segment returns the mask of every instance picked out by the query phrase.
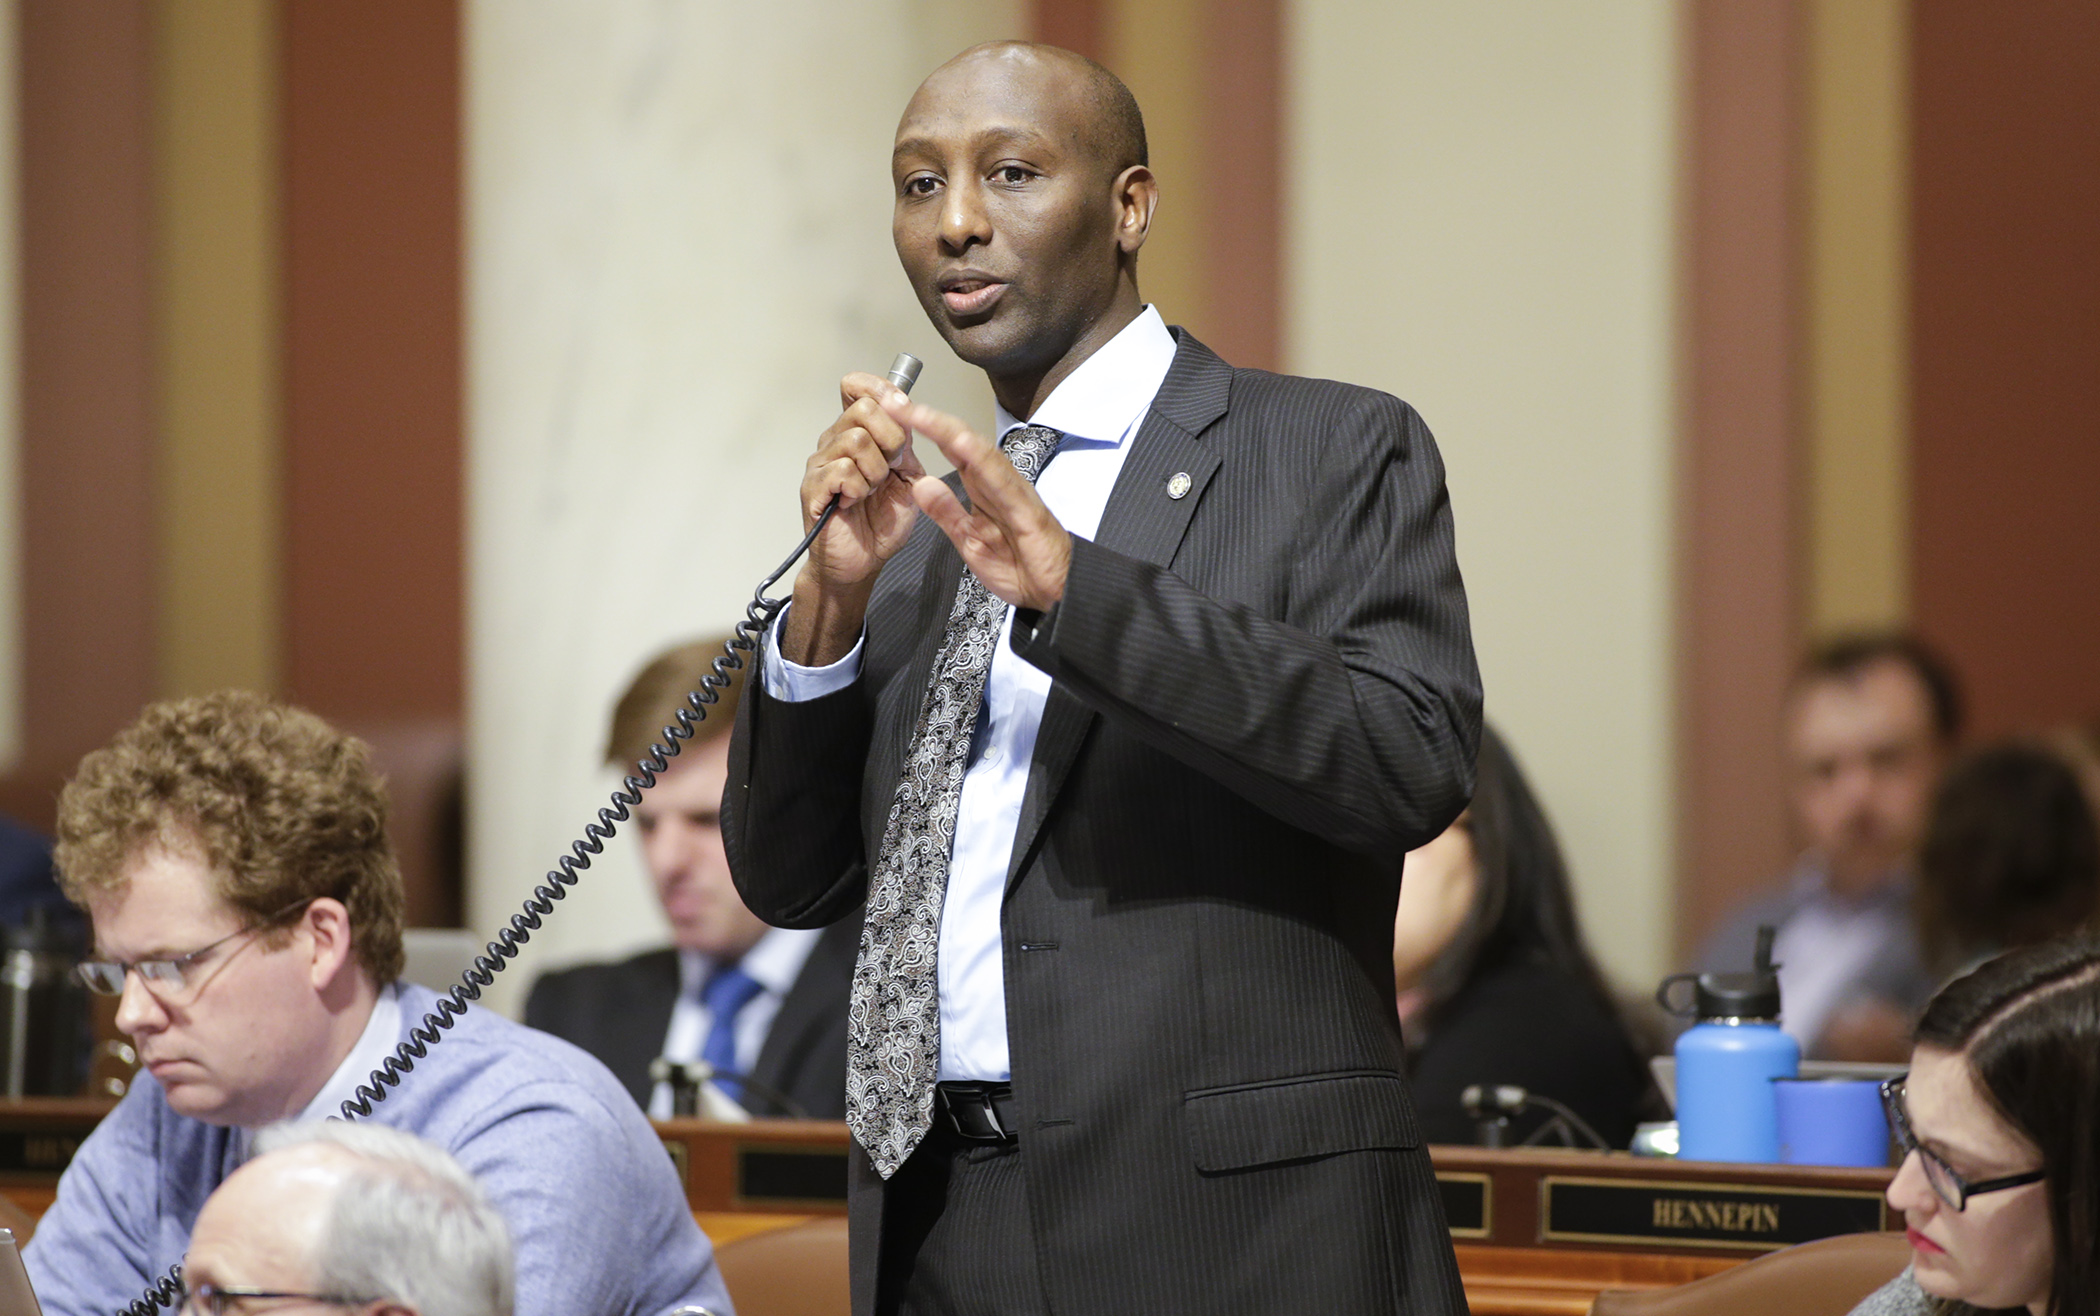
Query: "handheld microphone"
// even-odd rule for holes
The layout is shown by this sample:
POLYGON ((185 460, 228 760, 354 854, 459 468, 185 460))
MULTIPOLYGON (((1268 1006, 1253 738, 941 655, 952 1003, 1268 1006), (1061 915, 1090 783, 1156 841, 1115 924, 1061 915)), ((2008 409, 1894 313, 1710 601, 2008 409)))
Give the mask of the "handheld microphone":
POLYGON ((885 375, 901 391, 909 395, 925 364, 913 355, 900 352, 885 375))

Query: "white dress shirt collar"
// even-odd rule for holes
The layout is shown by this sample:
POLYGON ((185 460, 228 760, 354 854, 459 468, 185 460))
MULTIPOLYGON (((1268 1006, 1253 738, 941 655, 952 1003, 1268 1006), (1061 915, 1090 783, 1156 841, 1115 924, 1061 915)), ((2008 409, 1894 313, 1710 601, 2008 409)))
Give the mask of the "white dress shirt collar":
POLYGON ((317 1095, 297 1117, 302 1120, 321 1119, 339 1113, 340 1105, 354 1096, 358 1086, 367 1083, 373 1071, 381 1067, 397 1045, 400 1033, 401 1011, 397 984, 389 984, 380 991, 368 1021, 351 1050, 317 1095))
MULTIPOLYGON (((355 1044, 321 1089, 293 1119, 304 1121, 324 1119, 339 1114, 341 1104, 355 1096, 357 1087, 368 1082, 373 1071, 381 1067, 399 1043, 402 1014, 397 983, 388 985, 380 991, 371 1013, 355 1044)), ((237 1127, 233 1133, 236 1163, 245 1162, 252 1150, 255 1128, 237 1127)))
POLYGON ((1120 444, 1151 404, 1178 348, 1174 338, 1154 306, 1147 305, 1135 319, 1095 352, 1060 383, 1028 422, 1023 422, 995 403, 998 438, 1022 423, 1046 425, 1070 437, 1113 445, 1120 444))
MULTIPOLYGON (((815 930, 769 929, 737 963, 766 993, 784 997, 792 987, 821 933, 815 930)), ((717 960, 699 951, 680 949, 679 960, 681 994, 698 998, 715 969, 717 960)))

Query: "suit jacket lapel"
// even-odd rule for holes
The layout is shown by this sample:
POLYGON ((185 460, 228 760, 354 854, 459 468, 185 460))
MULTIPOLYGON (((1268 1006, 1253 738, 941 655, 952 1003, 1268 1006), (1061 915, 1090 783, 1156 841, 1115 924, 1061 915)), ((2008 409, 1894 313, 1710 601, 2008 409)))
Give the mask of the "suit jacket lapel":
MULTIPOLYGON (((1180 350, 1136 435, 1107 504, 1094 542, 1130 557, 1164 567, 1170 564, 1204 491, 1223 460, 1215 444, 1202 444, 1200 435, 1227 410, 1232 369, 1184 330, 1176 330, 1180 350), (1170 484, 1184 474, 1189 478, 1184 493, 1173 497, 1170 484)), ((1027 863, 1050 808, 1097 717, 1096 713, 1060 684, 1053 684, 1044 707, 1007 877, 1009 890, 1027 863)))

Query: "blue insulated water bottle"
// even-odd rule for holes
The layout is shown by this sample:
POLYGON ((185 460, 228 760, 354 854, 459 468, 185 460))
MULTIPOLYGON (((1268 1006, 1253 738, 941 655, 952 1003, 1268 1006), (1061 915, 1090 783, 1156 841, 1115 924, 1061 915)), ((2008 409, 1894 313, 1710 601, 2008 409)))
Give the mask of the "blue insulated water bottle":
POLYGON ((1750 973, 1682 974, 1665 979, 1656 996, 1665 1010, 1698 1020, 1676 1042, 1676 1107, 1679 1130, 1679 1157, 1688 1160, 1773 1163, 1781 1159, 1774 1080, 1798 1076, 1800 1045, 1779 1027, 1781 998, 1776 966, 1771 963, 1772 927, 1759 930, 1755 963, 1750 973), (1672 987, 1687 981, 1693 985, 1691 1008, 1670 999, 1672 987))

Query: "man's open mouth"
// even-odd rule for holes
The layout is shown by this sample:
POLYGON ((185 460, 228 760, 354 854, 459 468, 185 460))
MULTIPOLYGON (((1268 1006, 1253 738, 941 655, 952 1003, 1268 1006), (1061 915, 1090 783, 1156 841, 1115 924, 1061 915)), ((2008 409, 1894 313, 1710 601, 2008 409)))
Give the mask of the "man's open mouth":
POLYGON ((967 272, 944 276, 939 283, 943 303, 951 315, 965 317, 981 314, 991 309, 1008 285, 1004 282, 976 272, 967 272))

